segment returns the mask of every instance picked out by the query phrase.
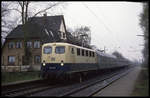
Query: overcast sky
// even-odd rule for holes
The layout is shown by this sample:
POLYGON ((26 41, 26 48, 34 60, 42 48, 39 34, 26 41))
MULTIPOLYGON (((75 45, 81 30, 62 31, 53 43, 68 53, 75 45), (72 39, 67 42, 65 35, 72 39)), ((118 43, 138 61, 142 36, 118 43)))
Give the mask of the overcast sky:
POLYGON ((141 35, 144 33, 139 25, 139 16, 142 11, 142 5, 141 3, 131 2, 70 2, 68 6, 66 8, 64 12, 65 21, 66 25, 72 28, 79 26, 85 25, 90 27, 91 29, 91 35, 92 37, 91 44, 96 45, 99 49, 104 49, 104 45, 106 47, 107 51, 105 52, 110 53, 111 53, 116 50, 120 52, 125 56, 131 60, 138 60, 142 59, 142 52, 143 46, 141 46, 144 42, 143 38, 140 36, 135 36, 137 35, 141 35))
MULTIPOLYGON (((140 20, 139 22, 140 17, 139 16, 142 11, 142 3, 134 2, 77 2, 73 1, 75 2, 66 2, 67 4, 64 9, 57 9, 52 11, 57 11, 57 15, 63 14, 64 16, 66 26, 71 28, 73 29, 77 27, 84 26, 89 26, 91 30, 91 44, 96 46, 101 49, 104 49, 104 45, 106 48, 106 53, 111 53, 115 51, 116 50, 122 53, 123 55, 131 60, 141 60, 142 58, 142 52, 143 46, 140 45, 144 44, 144 42, 143 37, 136 35, 141 35, 144 33, 139 25, 140 20)), ((42 6, 40 2, 40 6, 37 7, 31 6, 32 9, 36 11, 36 10, 41 8, 42 6)), ((15 14, 14 12, 12 16, 16 16, 16 12, 15 14)), ((50 15, 51 12, 47 12, 48 15, 50 15)))

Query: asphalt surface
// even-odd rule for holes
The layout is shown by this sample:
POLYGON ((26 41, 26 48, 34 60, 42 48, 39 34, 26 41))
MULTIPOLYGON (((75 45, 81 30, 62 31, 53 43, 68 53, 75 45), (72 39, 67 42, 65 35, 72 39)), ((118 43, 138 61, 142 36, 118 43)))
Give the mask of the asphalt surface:
POLYGON ((114 82, 113 83, 102 90, 94 95, 95 96, 130 96, 134 88, 134 85, 139 74, 141 70, 141 67, 134 67, 134 69, 122 78, 121 78, 114 82))

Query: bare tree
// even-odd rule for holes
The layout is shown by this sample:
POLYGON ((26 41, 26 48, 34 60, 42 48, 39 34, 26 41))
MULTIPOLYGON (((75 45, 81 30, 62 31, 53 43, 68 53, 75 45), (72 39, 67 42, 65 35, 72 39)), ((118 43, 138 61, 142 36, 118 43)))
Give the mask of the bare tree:
MULTIPOLYGON (((16 11, 21 15, 22 23, 23 24, 24 24, 28 21, 29 15, 31 17, 35 17, 40 14, 43 13, 44 13, 49 10, 53 8, 60 6, 58 5, 62 5, 65 3, 61 2, 47 2, 47 5, 43 7, 44 8, 37 10, 39 11, 33 11, 33 9, 31 8, 33 5, 34 2, 35 4, 35 2, 32 1, 33 2, 30 1, 19 1, 15 2, 17 4, 15 5, 19 5, 19 7, 17 6, 16 7, 9 9, 12 10, 16 11)), ((38 7, 41 5, 38 5, 34 4, 35 5, 33 6, 38 6, 38 7)), ((40 4, 40 2, 36 2, 37 3, 40 4)))
MULTIPOLYGON (((2 21, 1 19, 2 28, 7 28, 6 23, 7 25, 7 22, 5 18, 9 13, 8 6, 10 5, 6 3, 2 3, 1 6, 1 15, 2 21)), ((5 30, 2 30, 2 32, 5 32, 5 30)))
POLYGON ((27 22, 28 14, 28 8, 30 1, 18 1, 19 6, 20 4, 21 10, 22 11, 19 11, 21 15, 22 19, 22 24, 25 24, 27 22))
POLYGON ((123 59, 124 58, 122 54, 120 52, 116 51, 115 51, 111 54, 115 55, 118 59, 123 59))
POLYGON ((4 41, 6 36, 7 36, 7 34, 17 25, 15 25, 18 19, 16 20, 17 19, 11 20, 10 20, 6 17, 9 17, 11 12, 12 11, 8 8, 12 5, 11 4, 10 2, 2 2, 1 5, 1 31, 2 29, 1 34, 1 39, 2 45, 4 41))
POLYGON ((80 26, 82 27, 78 27, 73 30, 72 28, 68 27, 67 26, 67 31, 70 33, 73 38, 73 41, 72 39, 73 43, 76 43, 77 41, 78 45, 80 45, 90 47, 91 39, 91 32, 90 27, 86 26, 80 26))
POLYGON ((143 3, 143 11, 140 15, 140 25, 143 31, 144 35, 143 34, 144 40, 144 49, 142 51, 144 59, 143 63, 142 61, 143 64, 141 64, 145 67, 148 67, 148 63, 149 59, 148 61, 149 56, 149 52, 148 49, 149 51, 148 47, 149 49, 149 44, 147 43, 149 43, 148 39, 149 35, 149 4, 150 3, 147 2, 143 3))
POLYGON ((91 32, 90 27, 86 26, 82 26, 80 27, 75 29, 74 33, 76 33, 73 35, 76 35, 74 36, 78 38, 79 41, 80 39, 82 43, 88 45, 91 43, 91 32))

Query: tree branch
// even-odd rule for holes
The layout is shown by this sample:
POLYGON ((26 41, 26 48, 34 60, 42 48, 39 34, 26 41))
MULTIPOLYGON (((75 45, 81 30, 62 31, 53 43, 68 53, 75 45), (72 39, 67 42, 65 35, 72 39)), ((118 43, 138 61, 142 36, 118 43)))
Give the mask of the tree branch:
POLYGON ((33 17, 37 16, 37 15, 50 9, 55 6, 59 5, 61 3, 55 3, 55 4, 48 7, 40 11, 33 15, 33 17))
POLYGON ((18 9, 12 8, 14 9, 9 9, 7 10, 12 10, 16 11, 20 13, 23 13, 18 9))

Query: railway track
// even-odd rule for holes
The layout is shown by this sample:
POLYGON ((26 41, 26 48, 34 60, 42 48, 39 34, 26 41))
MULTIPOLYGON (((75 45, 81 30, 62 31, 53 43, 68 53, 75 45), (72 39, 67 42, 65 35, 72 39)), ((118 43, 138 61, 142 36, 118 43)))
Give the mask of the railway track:
POLYGON ((39 92, 44 90, 53 88, 59 85, 52 85, 55 84, 51 82, 51 83, 47 81, 40 80, 36 80, 34 81, 26 82, 22 83, 14 84, 2 86, 2 90, 1 95, 4 96, 9 96, 13 97, 18 96, 25 96, 30 94, 39 92))
POLYGON ((124 72, 115 73, 112 75, 96 81, 90 83, 80 87, 74 88, 76 89, 70 90, 70 91, 65 93, 61 95, 58 96, 91 96, 95 94, 112 83, 128 73, 128 72, 132 71, 130 70, 132 69, 128 70, 124 72))
POLYGON ((51 89, 48 89, 48 90, 33 94, 30 96, 60 96, 58 97, 67 96, 91 96, 98 92, 104 88, 109 85, 116 80, 127 74, 127 73, 131 71, 131 69, 129 70, 125 70, 127 71, 123 70, 117 71, 112 73, 106 74, 100 77, 95 78, 79 83, 75 83, 72 85, 68 85, 64 86, 51 89))
POLYGON ((102 76, 98 79, 95 79, 86 81, 79 83, 64 83, 66 84, 60 83, 46 83, 45 81, 37 83, 33 82, 33 85, 32 83, 28 83, 31 85, 25 84, 26 85, 15 89, 8 89, 4 91, 2 91, 2 96, 12 96, 10 97, 17 96, 40 96, 38 95, 47 96, 91 96, 93 95, 110 84, 116 80, 127 74, 131 69, 130 70, 124 71, 125 70, 118 71, 114 73, 107 75, 102 76), (41 93, 42 92, 44 93, 41 93))
POLYGON ((32 94, 47 90, 47 89, 51 89, 58 88, 62 86, 68 85, 72 83, 73 82, 64 83, 66 82, 61 81, 57 81, 53 80, 55 81, 45 80, 36 80, 34 81, 26 82, 22 83, 14 84, 2 86, 2 90, 1 95, 4 96, 16 97, 17 96, 30 96, 32 94))

